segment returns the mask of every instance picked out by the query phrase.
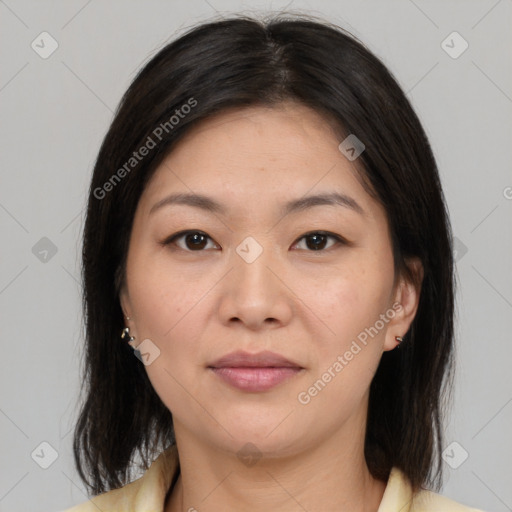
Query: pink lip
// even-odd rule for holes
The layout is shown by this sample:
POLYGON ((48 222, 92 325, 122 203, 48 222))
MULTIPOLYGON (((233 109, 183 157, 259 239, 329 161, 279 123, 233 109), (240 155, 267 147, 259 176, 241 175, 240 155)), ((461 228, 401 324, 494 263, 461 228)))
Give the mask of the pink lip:
POLYGON ((215 374, 231 385, 243 391, 258 392, 265 391, 290 378, 300 372, 303 368, 299 365, 277 354, 266 351, 255 354, 251 354, 244 352, 234 352, 223 357, 208 366, 215 374))

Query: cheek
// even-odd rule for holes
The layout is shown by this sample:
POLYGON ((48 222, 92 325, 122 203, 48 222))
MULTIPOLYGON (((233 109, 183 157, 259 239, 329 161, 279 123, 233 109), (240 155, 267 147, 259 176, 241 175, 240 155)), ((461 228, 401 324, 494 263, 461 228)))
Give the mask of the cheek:
POLYGON ((385 294, 380 287, 380 283, 375 280, 368 279, 368 273, 355 271, 330 277, 322 287, 313 293, 304 293, 308 304, 330 329, 331 333, 340 339, 346 338, 355 334, 357 329, 365 326, 379 314, 385 294))
POLYGON ((195 374, 201 361, 198 357, 202 334, 207 316, 208 301, 203 298, 212 285, 203 281, 184 279, 183 275, 173 274, 157 265, 146 265, 139 274, 131 273, 132 279, 129 284, 131 300, 137 320, 137 335, 140 341, 147 339, 151 340, 159 350, 159 355, 145 369, 155 391, 170 410, 186 410, 190 405, 190 395, 199 396, 201 392, 195 374))
POLYGON ((130 298, 137 315, 137 329, 143 337, 154 338, 166 345, 171 344, 176 334, 185 327, 194 329, 197 324, 197 307, 212 285, 211 279, 202 275, 195 275, 181 271, 178 266, 170 264, 169 259, 163 250, 160 255, 134 255, 132 267, 128 270, 130 278, 129 282, 130 298))
MULTIPOLYGON (((305 304, 316 314, 311 317, 316 319, 316 325, 309 325, 311 332, 318 332, 319 336, 314 345, 320 365, 327 368, 335 361, 338 355, 343 355, 348 351, 357 352, 353 359, 359 361, 351 367, 373 368, 382 354, 382 342, 384 338, 385 328, 376 333, 373 327, 387 308, 392 284, 392 274, 383 273, 382 264, 377 259, 359 258, 359 261, 354 261, 352 265, 331 273, 329 278, 321 279, 315 288, 304 286, 301 293, 305 304), (357 345, 361 348, 359 352, 357 345)), ((380 321, 377 327, 381 327, 380 321)))
POLYGON ((322 414, 326 410, 331 410, 333 422, 342 421, 350 411, 355 410, 362 401, 376 371, 382 355, 382 344, 384 329, 376 335, 368 329, 377 321, 385 306, 385 294, 382 289, 366 281, 365 274, 361 274, 362 278, 339 278, 325 287, 323 292, 310 297, 314 309, 324 313, 319 315, 328 329, 322 329, 325 334, 313 340, 312 346, 316 354, 316 364, 307 388, 302 391, 314 398, 314 406, 306 411, 313 416, 322 414))

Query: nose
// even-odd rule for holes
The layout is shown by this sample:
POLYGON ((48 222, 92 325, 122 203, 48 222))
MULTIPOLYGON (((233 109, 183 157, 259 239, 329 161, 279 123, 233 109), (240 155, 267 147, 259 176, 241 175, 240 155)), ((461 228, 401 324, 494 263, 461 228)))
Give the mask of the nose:
POLYGON ((265 250, 252 262, 247 261, 237 253, 233 253, 232 263, 232 269, 223 281, 221 288, 221 298, 219 308, 219 312, 222 322, 226 325, 238 323, 252 330, 271 329, 281 327, 289 323, 292 317, 294 308, 294 296, 289 287, 283 270, 271 256, 271 250, 265 250))

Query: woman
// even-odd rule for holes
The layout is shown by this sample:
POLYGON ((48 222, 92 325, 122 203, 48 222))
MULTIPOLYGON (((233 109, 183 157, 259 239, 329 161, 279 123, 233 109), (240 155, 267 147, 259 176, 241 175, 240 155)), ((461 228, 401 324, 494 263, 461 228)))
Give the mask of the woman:
POLYGON ((125 94, 100 151, 92 177, 83 245, 84 304, 86 323, 85 399, 75 432, 74 451, 79 474, 95 499, 68 510, 205 511, 473 511, 435 493, 441 482, 443 395, 450 390, 452 370, 454 287, 451 230, 435 161, 422 126, 400 87, 385 66, 355 38, 330 23, 287 16, 263 22, 242 16, 200 25, 165 47, 143 68, 125 94), (145 475, 133 481, 130 471, 138 452, 145 475))

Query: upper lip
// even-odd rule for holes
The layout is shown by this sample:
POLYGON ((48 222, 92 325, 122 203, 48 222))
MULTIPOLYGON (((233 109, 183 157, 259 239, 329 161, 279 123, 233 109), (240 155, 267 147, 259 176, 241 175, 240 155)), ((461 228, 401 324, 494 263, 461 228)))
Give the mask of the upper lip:
POLYGON ((251 353, 240 351, 236 351, 223 356, 212 363, 208 366, 213 368, 234 367, 292 367, 301 368, 300 365, 289 360, 279 354, 268 351, 265 351, 251 354, 251 353))

